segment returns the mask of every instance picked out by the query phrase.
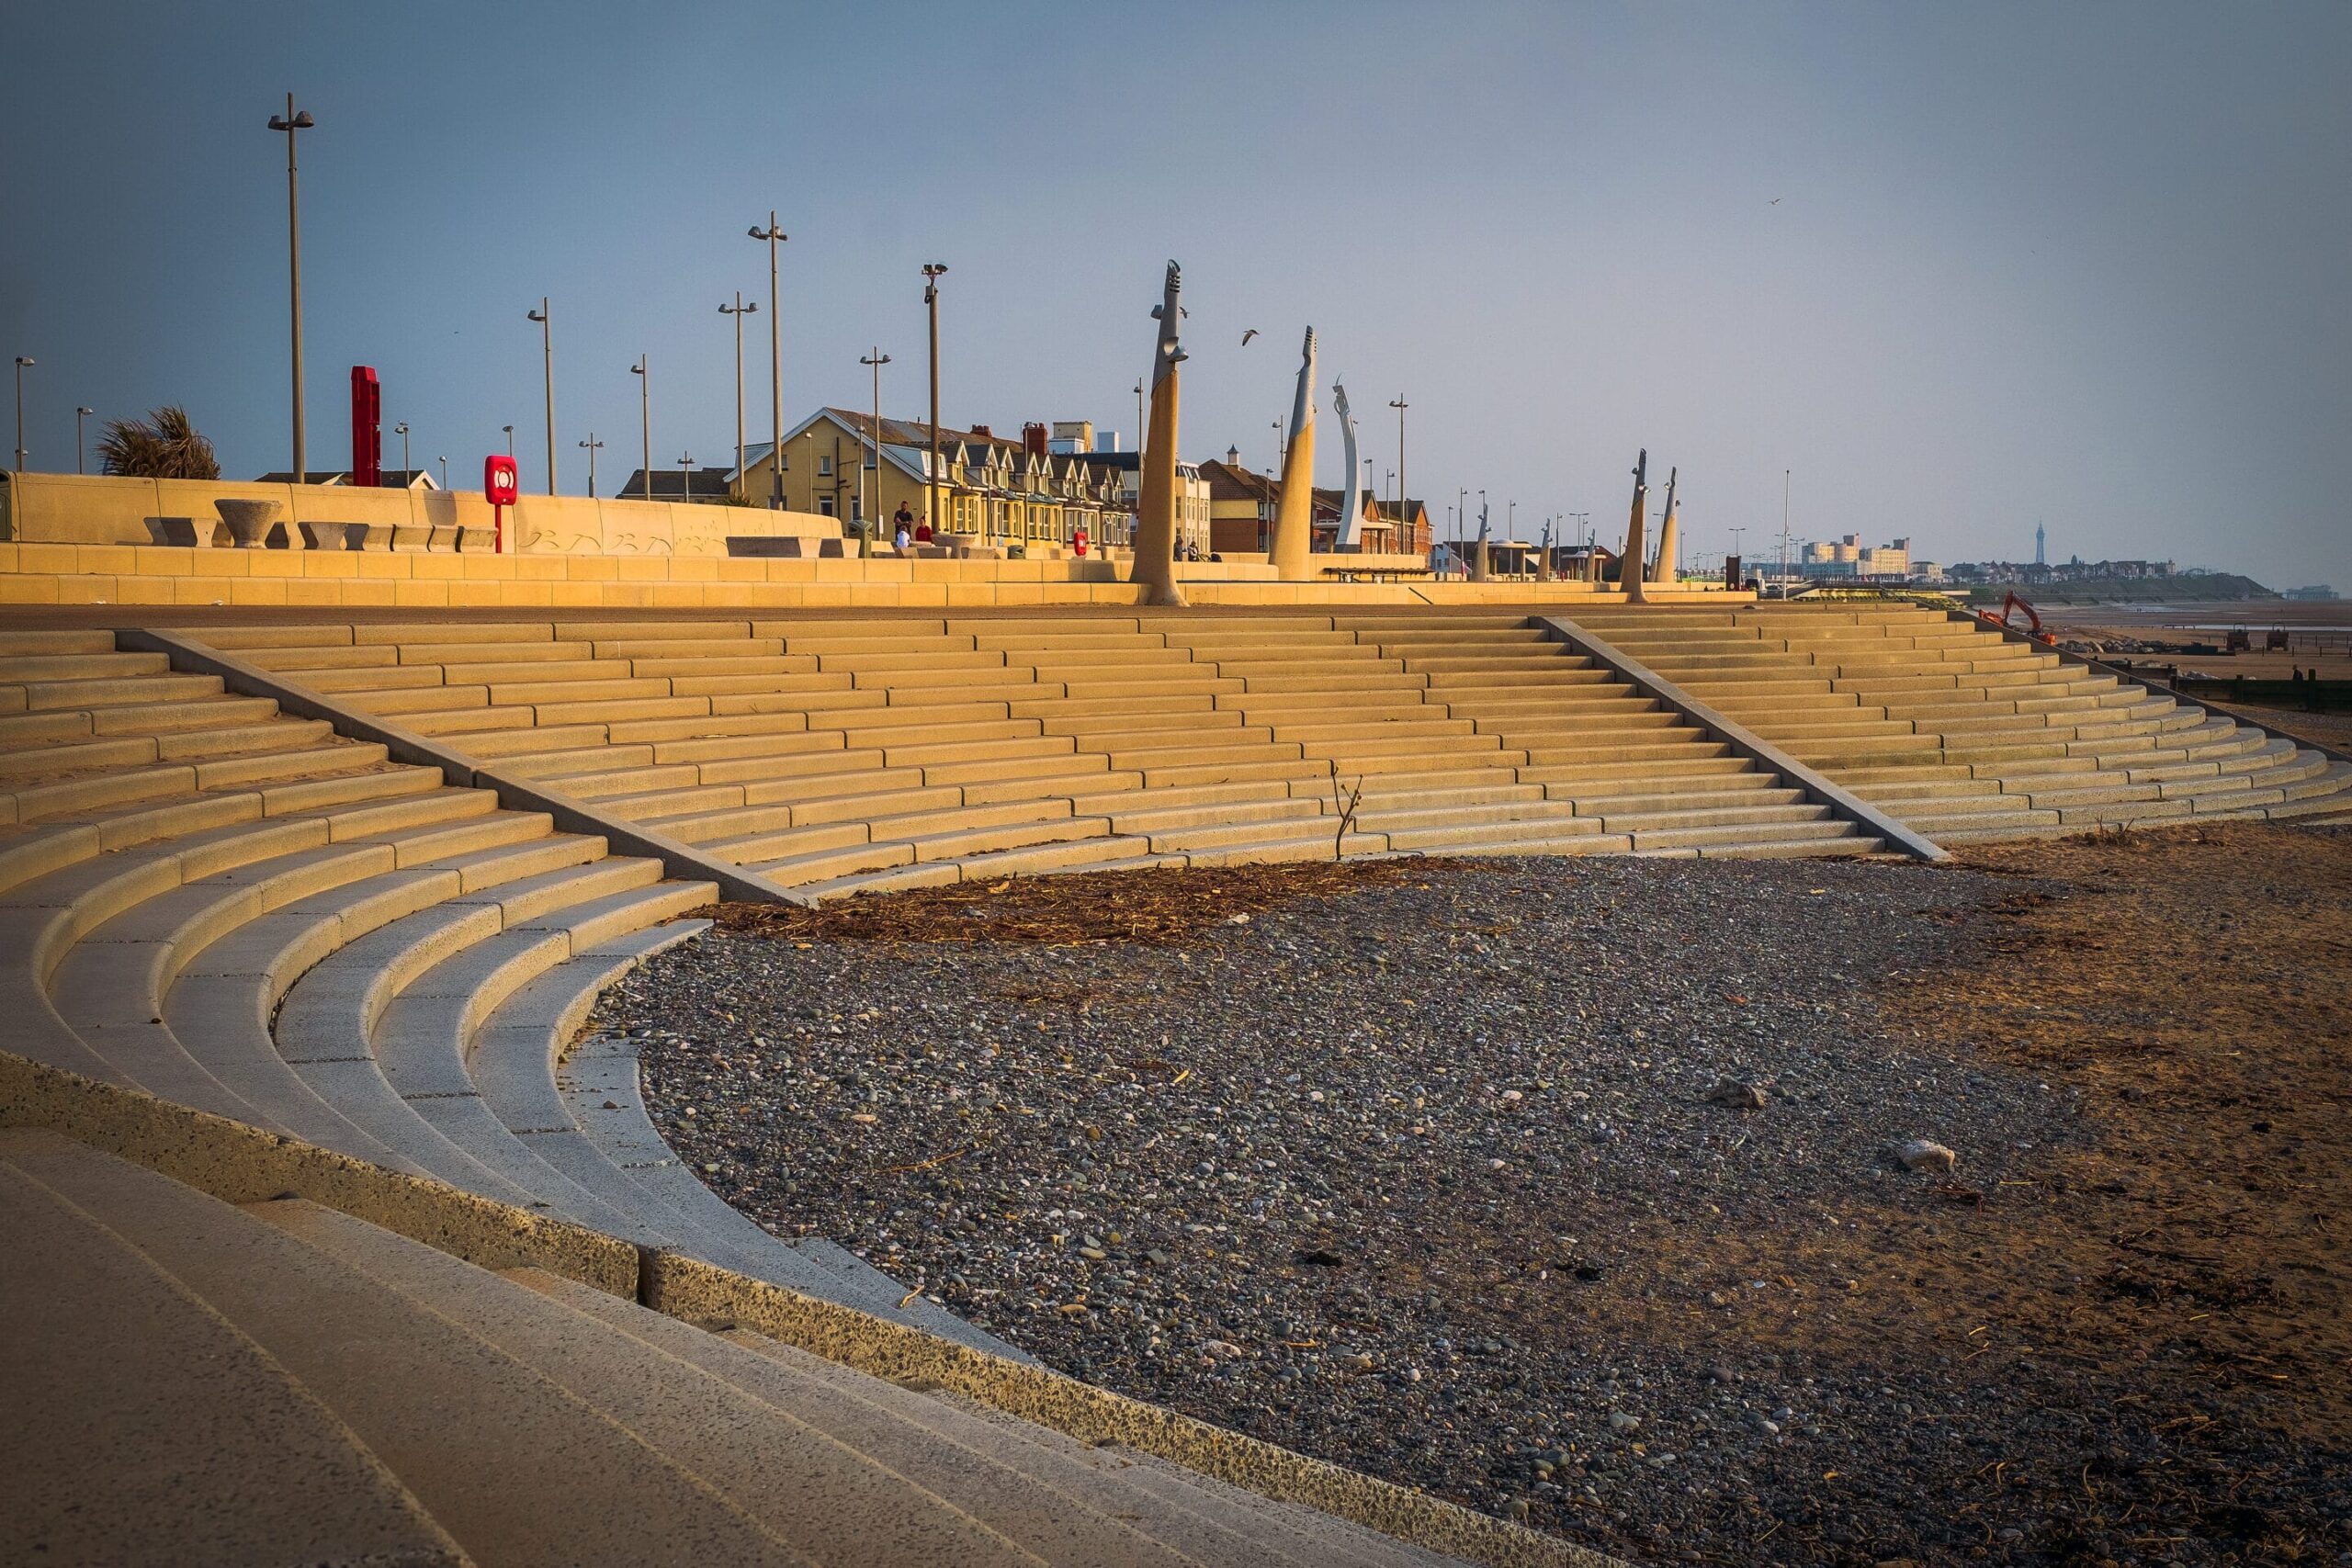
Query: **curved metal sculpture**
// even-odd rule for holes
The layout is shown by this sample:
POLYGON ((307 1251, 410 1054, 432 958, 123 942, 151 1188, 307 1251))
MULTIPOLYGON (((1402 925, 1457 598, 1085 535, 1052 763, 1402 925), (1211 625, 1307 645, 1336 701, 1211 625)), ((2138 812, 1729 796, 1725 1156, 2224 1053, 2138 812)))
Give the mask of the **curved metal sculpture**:
POLYGON ((1484 582, 1488 580, 1490 568, 1488 504, 1482 496, 1475 555, 1471 567, 1470 581, 1484 582))
POLYGON ((1641 449, 1634 473, 1634 484, 1630 516, 1619 565, 1619 583, 1629 604, 1646 603, 1644 582, 1646 546, 1645 511, 1646 505, 1646 448, 1641 449))
POLYGON ((1679 584, 1679 530, 1676 495, 1679 474, 1679 468, 1670 468, 1668 488, 1664 514, 1660 526, 1656 560, 1647 579, 1651 582, 1671 587, 1679 584))
POLYGON ((1316 335, 1311 326, 1306 330, 1277 508, 1268 555, 1279 580, 1302 581, 1308 577, 1307 561, 1312 538, 1315 416, 1313 380, 1316 359, 1316 335))
POLYGON ((1179 424, 1179 366, 1187 356, 1179 343, 1181 267, 1171 258, 1165 275, 1163 301, 1150 312, 1159 323, 1149 385, 1149 413, 1138 477, 1138 523, 1131 580, 1143 588, 1146 604, 1182 606, 1185 601, 1173 571, 1178 495, 1177 446, 1179 424))
POLYGON ((1343 386, 1335 378, 1334 389, 1334 408, 1343 436, 1345 481, 1340 491, 1340 509, 1335 543, 1338 549, 1353 550, 1362 547, 1364 499, 1355 479, 1358 462, 1356 424, 1351 416, 1343 386))

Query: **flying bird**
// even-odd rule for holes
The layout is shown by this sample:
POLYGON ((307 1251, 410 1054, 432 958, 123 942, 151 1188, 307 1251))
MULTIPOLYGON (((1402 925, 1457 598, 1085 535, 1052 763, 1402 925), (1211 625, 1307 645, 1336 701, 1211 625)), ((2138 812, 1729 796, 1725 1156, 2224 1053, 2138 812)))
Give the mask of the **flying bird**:
POLYGON ((1241 341, 1242 345, 1246 346, 1251 339, 1260 333, 1258 329, 1247 329, 1241 341))
POLYGON ((1770 199, 1768 205, 1779 205, 1783 198, 1775 197, 1770 199))

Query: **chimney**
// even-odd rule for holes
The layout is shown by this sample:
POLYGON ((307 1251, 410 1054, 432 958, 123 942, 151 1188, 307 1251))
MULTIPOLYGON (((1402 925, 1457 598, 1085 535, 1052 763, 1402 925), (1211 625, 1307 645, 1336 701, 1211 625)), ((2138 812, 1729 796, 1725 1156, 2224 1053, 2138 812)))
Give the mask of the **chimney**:
POLYGON ((992 429, 987 424, 975 423, 968 428, 973 435, 985 439, 992 439, 992 429))
POLYGON ((1027 453, 1041 457, 1047 453, 1047 426, 1042 423, 1029 422, 1023 426, 1023 442, 1027 453))

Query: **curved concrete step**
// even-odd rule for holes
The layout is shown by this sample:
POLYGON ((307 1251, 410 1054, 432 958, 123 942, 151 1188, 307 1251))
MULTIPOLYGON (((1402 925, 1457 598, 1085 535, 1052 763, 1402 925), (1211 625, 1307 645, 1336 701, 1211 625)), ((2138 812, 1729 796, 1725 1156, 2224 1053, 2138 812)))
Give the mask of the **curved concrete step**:
POLYGON ((80 1147, 43 1130, 0 1129, 0 1243, 12 1265, 0 1272, 0 1319, 15 1349, 6 1381, 9 1408, 40 1417, 10 1421, 0 1439, 0 1472, 10 1476, 11 1506, 0 1512, 0 1561, 136 1565, 287 1561, 376 1562, 456 1568, 466 1559, 398 1479, 279 1363, 125 1239, 21 1168, 80 1147))
MULTIPOLYGON (((478 1562, 699 1564, 713 1562, 804 1565, 808 1560, 728 1498, 561 1382, 499 1348, 453 1318, 448 1296, 423 1303, 287 1229, 298 1212, 323 1214, 298 1200, 239 1210, 135 1166, 77 1146, 9 1154, 9 1163, 122 1238, 257 1346, 321 1404, 399 1481, 469 1558, 478 1562)), ((355 1252, 400 1254, 419 1245, 369 1227, 355 1252)))

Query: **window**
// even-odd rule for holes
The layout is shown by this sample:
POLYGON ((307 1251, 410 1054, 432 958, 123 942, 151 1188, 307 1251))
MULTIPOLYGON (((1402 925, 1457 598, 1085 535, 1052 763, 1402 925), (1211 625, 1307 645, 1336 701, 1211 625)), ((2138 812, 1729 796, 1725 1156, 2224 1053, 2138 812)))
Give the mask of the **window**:
POLYGON ((818 463, 818 472, 820 477, 831 477, 834 470, 833 459, 830 455, 819 457, 818 463))
POLYGON ((829 495, 819 498, 820 514, 830 517, 835 515, 835 499, 829 495))

